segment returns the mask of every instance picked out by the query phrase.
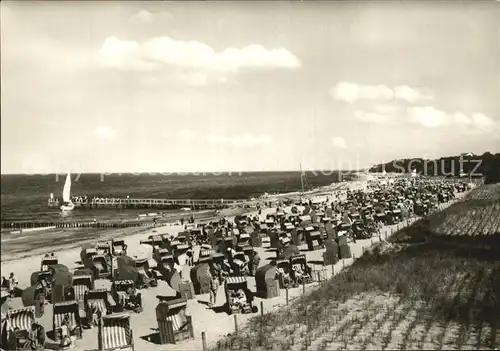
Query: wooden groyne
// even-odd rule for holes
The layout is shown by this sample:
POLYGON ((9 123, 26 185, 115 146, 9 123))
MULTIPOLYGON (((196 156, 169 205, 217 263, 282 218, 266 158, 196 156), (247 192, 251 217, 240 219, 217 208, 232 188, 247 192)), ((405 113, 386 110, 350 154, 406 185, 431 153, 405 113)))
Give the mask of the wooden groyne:
POLYGON ((3 222, 1 224, 1 228, 11 230, 25 230, 23 229, 31 230, 40 228, 97 228, 101 229, 108 228, 124 228, 137 227, 152 226, 152 221, 142 221, 140 222, 72 222, 11 222, 13 223, 3 222))
MULTIPOLYGON (((71 199, 76 208, 80 208, 97 209, 101 208, 146 209, 172 209, 189 208, 194 210, 197 209, 218 209, 236 206, 242 206, 248 201, 242 200, 212 199, 143 199, 121 198, 93 198, 78 197, 71 199)), ((48 204, 49 207, 58 207, 62 203, 57 199, 49 199, 48 204)))

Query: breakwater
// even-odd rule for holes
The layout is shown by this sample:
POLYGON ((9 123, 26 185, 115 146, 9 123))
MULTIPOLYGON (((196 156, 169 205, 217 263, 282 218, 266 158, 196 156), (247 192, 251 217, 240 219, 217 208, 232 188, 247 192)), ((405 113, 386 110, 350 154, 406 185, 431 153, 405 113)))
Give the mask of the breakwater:
POLYGON ((97 228, 101 229, 108 228, 124 228, 137 227, 152 226, 152 221, 143 221, 139 222, 15 222, 9 223, 1 222, 1 228, 5 230, 30 230, 48 228, 97 228))

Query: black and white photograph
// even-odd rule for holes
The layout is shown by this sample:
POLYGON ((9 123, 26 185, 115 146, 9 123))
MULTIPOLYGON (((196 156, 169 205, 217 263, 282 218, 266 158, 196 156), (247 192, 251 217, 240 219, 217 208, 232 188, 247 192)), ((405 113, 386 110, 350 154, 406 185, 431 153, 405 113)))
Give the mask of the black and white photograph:
POLYGON ((121 1, 1 1, 1 307, 0 350, 149 351, 302 350, 500 350, 500 0, 461 0, 121 1))

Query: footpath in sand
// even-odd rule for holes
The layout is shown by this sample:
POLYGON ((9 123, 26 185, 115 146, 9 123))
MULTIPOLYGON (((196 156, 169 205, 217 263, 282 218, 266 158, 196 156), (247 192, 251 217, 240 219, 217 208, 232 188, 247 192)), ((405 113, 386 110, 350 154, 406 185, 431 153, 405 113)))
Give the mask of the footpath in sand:
MULTIPOLYGON (((160 281, 158 287, 141 291, 144 311, 138 314, 130 313, 135 345, 136 350, 146 351, 151 350, 202 350, 201 332, 205 332, 208 346, 214 345, 221 337, 234 332, 234 316, 229 316, 225 312, 217 313, 207 307, 209 298, 208 294, 196 296, 194 300, 189 300, 187 310, 193 319, 195 339, 182 342, 176 345, 159 345, 148 341, 148 337, 156 333, 158 327, 156 317, 155 308, 158 302, 156 295, 173 295, 174 293, 167 283, 160 281)), ((399 228, 414 221, 410 220, 401 224, 385 227, 381 230, 380 235, 371 239, 357 240, 356 244, 350 243, 353 258, 339 261, 336 265, 324 267, 328 278, 337 273, 344 267, 350 266, 355 258, 360 257, 365 249, 378 242, 379 238, 383 240, 399 228)), ((125 238, 131 256, 152 258, 152 247, 138 243, 153 233, 158 234, 168 233, 175 234, 183 229, 181 226, 164 226, 125 238)), ((15 272, 22 288, 28 283, 32 272, 38 270, 42 256, 38 255, 11 262, 2 263, 2 272, 15 272)), ((89 330, 84 330, 83 339, 77 341, 74 350, 86 350, 97 349, 97 328, 89 330)), ((265 314, 286 305, 285 291, 281 289, 281 296, 271 299, 265 299, 255 298, 255 304, 260 308, 262 300, 265 314)), ((71 269, 75 268, 80 255, 80 249, 74 249, 57 252, 60 262, 66 265, 71 269)), ((52 330, 52 305, 46 305, 45 314, 40 320, 47 332, 52 330)), ((306 255, 308 261, 322 261, 322 254, 324 249, 306 252, 306 246, 302 244, 300 248, 306 255)), ((274 252, 268 252, 262 248, 255 248, 261 258, 261 266, 266 264, 275 257, 274 252)), ((238 326, 241 331, 249 319, 260 314, 260 310, 257 314, 236 315, 238 326)), ((289 290, 289 301, 292 301, 304 293, 301 287, 289 290)), ((218 292, 216 306, 223 306, 226 302, 223 285, 218 292)), ((252 292, 256 290, 255 277, 247 277, 248 284, 252 292)), ((11 301, 12 308, 22 307, 22 301, 18 298, 11 301)), ((106 287, 110 285, 110 281, 98 280, 95 287, 106 287)), ((317 287, 318 283, 306 285, 306 293, 317 287)), ((189 279, 189 267, 184 267, 183 276, 189 279)), ((349 184, 349 187, 356 188, 363 186, 360 182, 349 184)), ((322 269, 323 265, 315 265, 310 263, 313 269, 322 269)), ((274 209, 264 209, 263 214, 274 212, 274 209)), ((197 259, 199 248, 195 248, 195 262, 197 259)))

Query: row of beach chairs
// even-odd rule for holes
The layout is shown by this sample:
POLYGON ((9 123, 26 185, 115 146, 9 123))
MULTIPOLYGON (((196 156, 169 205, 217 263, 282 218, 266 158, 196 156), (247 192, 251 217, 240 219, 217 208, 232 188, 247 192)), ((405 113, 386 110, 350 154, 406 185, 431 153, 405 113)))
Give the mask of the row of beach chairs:
MULTIPOLYGON (((109 350, 134 350, 134 342, 133 333, 130 322, 130 315, 125 313, 117 313, 105 314, 109 311, 105 297, 87 299, 87 311, 90 306, 94 306, 103 313, 98 325, 98 351, 109 350)), ((194 337, 191 316, 186 314, 187 300, 183 298, 171 300, 160 301, 156 309, 161 344, 174 344, 180 341, 194 337)), ((11 310, 2 315, 1 321, 2 349, 18 349, 18 346, 24 344, 20 335, 29 335, 32 324, 36 322, 35 307, 24 308, 11 310)), ((74 334, 78 339, 82 338, 82 322, 78 301, 67 301, 54 304, 53 323, 53 334, 55 342, 61 339, 60 329, 66 316, 68 316, 70 323, 74 328, 74 334)))

